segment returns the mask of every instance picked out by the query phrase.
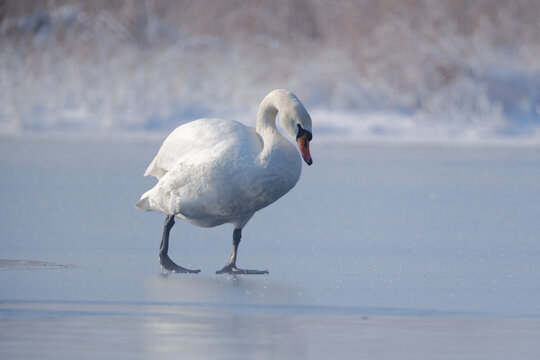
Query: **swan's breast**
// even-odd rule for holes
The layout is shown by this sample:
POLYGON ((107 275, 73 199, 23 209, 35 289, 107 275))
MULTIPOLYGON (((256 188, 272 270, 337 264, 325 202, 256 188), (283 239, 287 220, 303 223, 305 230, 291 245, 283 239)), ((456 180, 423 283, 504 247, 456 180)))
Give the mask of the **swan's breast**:
POLYGON ((278 142, 271 148, 270 153, 263 159, 259 159, 261 169, 260 176, 256 183, 258 184, 261 201, 266 206, 275 201, 284 195, 294 187, 300 178, 302 166, 301 160, 296 150, 292 144, 284 139, 278 139, 278 142))

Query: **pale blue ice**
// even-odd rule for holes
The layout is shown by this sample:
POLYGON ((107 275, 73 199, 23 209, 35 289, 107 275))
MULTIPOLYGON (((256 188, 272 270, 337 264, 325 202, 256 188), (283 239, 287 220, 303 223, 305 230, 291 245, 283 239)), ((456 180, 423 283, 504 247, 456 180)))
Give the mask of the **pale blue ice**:
MULTIPOLYGON (((33 356, 43 349, 64 358, 85 349, 81 337, 95 345, 108 339, 99 329, 110 328, 111 336, 130 349, 117 357, 131 357, 142 345, 147 356, 184 350, 196 358, 282 354, 297 354, 299 358, 320 358, 334 352, 336 341, 344 340, 340 350, 349 357, 359 347, 371 354, 393 357, 404 348, 425 338, 449 350, 447 358, 477 350, 485 358, 520 353, 533 358, 540 352, 534 340, 540 332, 540 250, 538 214, 540 210, 540 152, 537 148, 386 145, 337 145, 312 143, 313 166, 304 168, 300 183, 281 200, 256 214, 245 229, 238 260, 240 266, 270 269, 269 276, 220 276, 213 273, 227 262, 231 244, 232 226, 203 229, 179 221, 171 233, 170 256, 183 265, 203 269, 196 275, 162 274, 157 257, 164 215, 134 210, 133 203, 156 179, 141 176, 158 147, 160 141, 25 137, 0 140, 0 163, 4 170, 0 179, 0 251, 2 259, 50 262, 69 267, 38 265, 15 269, 12 262, 4 261, 0 276, 0 341, 5 355, 33 356), (47 328, 52 343, 40 343, 40 326, 47 328), (391 351, 385 348, 385 341, 408 340, 391 351), (24 339, 34 346, 18 347, 24 339), (66 348, 64 342, 72 336, 73 344, 66 348), (469 341, 459 335, 470 332, 469 341), (324 332, 326 340, 316 340, 324 332), (372 344, 371 353, 363 347, 372 344)), ((415 348, 410 357, 430 358, 434 353, 415 348)), ((119 350, 111 345, 100 350, 105 353, 119 350)))

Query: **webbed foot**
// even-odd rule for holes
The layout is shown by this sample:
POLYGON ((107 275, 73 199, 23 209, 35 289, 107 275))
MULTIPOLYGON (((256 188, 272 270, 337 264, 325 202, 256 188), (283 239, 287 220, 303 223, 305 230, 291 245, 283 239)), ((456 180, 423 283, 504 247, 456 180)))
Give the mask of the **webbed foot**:
POLYGON ((178 265, 171 260, 168 255, 164 254, 160 254, 159 258, 160 264, 163 270, 167 272, 184 273, 198 273, 202 270, 199 269, 195 270, 188 269, 178 265))
POLYGON ((216 271, 216 274, 241 274, 252 275, 269 274, 269 270, 256 270, 240 269, 235 266, 237 265, 232 264, 228 264, 220 270, 216 271))

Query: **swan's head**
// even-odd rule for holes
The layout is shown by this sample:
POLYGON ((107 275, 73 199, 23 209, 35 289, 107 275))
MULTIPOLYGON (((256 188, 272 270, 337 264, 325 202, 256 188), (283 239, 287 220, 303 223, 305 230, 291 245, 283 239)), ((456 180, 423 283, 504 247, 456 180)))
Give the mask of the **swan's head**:
POLYGON ((306 130, 299 124, 297 124, 298 130, 296 137, 297 142, 299 146, 300 152, 303 158, 307 165, 312 165, 313 161, 311 157, 309 147, 309 143, 312 139, 312 133, 306 130))
POLYGON ((302 158, 310 166, 313 162, 310 154, 309 143, 312 139, 312 124, 310 116, 301 102, 296 97, 293 93, 288 93, 288 98, 287 105, 282 108, 280 112, 280 121, 282 126, 292 137, 296 138, 302 158))

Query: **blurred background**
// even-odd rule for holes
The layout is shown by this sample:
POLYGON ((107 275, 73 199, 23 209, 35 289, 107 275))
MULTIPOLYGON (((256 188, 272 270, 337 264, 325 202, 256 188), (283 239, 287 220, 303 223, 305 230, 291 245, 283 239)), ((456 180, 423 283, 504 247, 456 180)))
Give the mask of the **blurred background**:
POLYGON ((540 143, 540 2, 535 0, 461 0, 457 1, 409 0, 281 0, 267 1, 219 0, 181 1, 165 0, 94 1, 72 0, 0 0, 0 134, 50 133, 137 134, 144 132, 166 132, 183 122, 202 117, 215 116, 236 119, 253 125, 260 100, 273 88, 286 88, 296 93, 313 115, 317 139, 331 139, 344 136, 352 140, 376 139, 436 141, 455 140, 468 142, 501 140, 522 143, 540 143))

